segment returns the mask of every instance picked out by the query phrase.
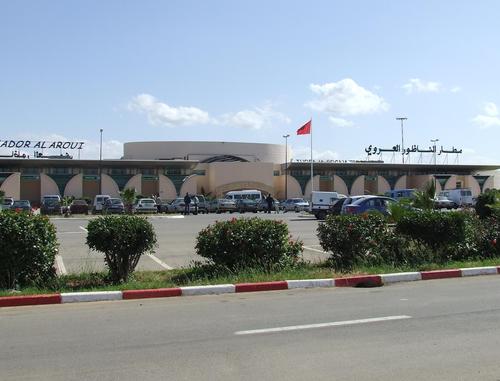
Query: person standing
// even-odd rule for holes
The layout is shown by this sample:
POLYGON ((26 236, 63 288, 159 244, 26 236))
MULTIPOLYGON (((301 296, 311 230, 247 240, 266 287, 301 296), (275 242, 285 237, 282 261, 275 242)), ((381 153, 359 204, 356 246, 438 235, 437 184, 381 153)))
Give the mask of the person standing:
POLYGON ((267 197, 266 200, 268 209, 267 212, 268 213, 270 214, 273 206, 274 200, 270 193, 267 197))
POLYGON ((186 192, 186 194, 184 198, 184 205, 185 203, 184 211, 184 215, 189 215, 190 213, 190 207, 191 201, 192 201, 190 196, 188 192, 186 192))

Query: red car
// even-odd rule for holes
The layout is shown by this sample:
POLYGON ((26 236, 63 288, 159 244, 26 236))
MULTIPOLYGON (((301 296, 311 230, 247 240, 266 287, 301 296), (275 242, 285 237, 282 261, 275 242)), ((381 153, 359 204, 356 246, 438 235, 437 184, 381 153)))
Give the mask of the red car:
POLYGON ((84 200, 75 200, 71 203, 70 208, 70 213, 73 214, 88 214, 89 212, 89 207, 86 201, 84 200))

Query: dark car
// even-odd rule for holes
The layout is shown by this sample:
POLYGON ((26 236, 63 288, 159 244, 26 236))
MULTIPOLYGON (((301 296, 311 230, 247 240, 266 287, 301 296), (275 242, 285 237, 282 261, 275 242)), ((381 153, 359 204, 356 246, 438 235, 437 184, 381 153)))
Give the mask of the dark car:
POLYGON ((125 210, 124 204, 122 200, 119 198, 109 198, 104 202, 102 210, 103 214, 123 214, 125 210))
POLYGON ((43 199, 40 208, 40 212, 42 215, 55 214, 62 214, 62 207, 60 201, 54 198, 45 198, 47 199, 43 199))
POLYGON ((29 200, 15 200, 12 205, 10 209, 13 210, 17 212, 24 212, 31 213, 32 211, 31 205, 29 200))
POLYGON ((328 213, 329 214, 336 215, 340 215, 343 205, 347 202, 349 202, 350 198, 340 198, 329 208, 328 213))
POLYGON ((367 212, 373 211, 377 211, 383 214, 389 214, 389 205, 392 203, 396 203, 396 200, 387 197, 379 196, 371 196, 367 197, 361 198, 346 206, 345 207, 345 214, 361 214, 367 212))
POLYGON ((84 200, 74 200, 71 204, 69 208, 71 214, 88 214, 89 212, 89 207, 88 203, 84 200))
POLYGON ((250 212, 257 213, 259 207, 258 203, 254 200, 250 199, 240 199, 236 200, 236 210, 241 213, 250 212))

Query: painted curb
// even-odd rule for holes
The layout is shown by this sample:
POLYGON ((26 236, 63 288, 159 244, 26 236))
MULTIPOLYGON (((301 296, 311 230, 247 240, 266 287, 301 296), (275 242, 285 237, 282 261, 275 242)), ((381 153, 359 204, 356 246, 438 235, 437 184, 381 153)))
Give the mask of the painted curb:
POLYGON ((304 280, 287 280, 288 289, 303 288, 310 288, 329 287, 333 287, 334 285, 334 280, 332 279, 308 279, 304 280))
POLYGON ((0 297, 0 307, 13 307, 20 306, 37 305, 60 304, 62 303, 61 296, 60 294, 50 294, 46 295, 10 296, 4 297, 0 297))
POLYGON ((422 277, 420 272, 406 272, 402 273, 381 274, 382 282, 385 283, 408 282, 411 281, 417 281, 422 280, 422 277))
POLYGON ((235 293, 235 285, 231 284, 223 284, 221 285, 195 286, 181 287, 182 296, 203 295, 221 294, 228 293, 235 293))
POLYGON ((248 283, 195 286, 139 290, 84 292, 63 293, 59 294, 8 296, 0 297, 0 307, 10 307, 55 304, 85 302, 131 299, 158 298, 198 295, 210 295, 230 293, 269 291, 303 288, 334 287, 380 286, 386 283, 407 282, 412 281, 474 276, 500 274, 500 266, 489 266, 484 267, 415 272, 411 272, 375 275, 365 275, 331 279, 311 279, 248 283))
POLYGON ((100 292, 85 292, 63 293, 61 295, 62 299, 62 303, 92 302, 97 301, 101 301, 122 300, 122 291, 102 291, 100 292))

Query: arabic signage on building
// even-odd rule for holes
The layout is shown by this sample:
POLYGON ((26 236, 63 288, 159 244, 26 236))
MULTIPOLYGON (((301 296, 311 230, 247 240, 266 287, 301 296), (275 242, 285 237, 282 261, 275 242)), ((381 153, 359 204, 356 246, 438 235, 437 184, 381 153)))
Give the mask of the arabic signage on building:
POLYGON ((20 140, 0 140, 0 148, 5 148, 28 149, 66 149, 64 150, 70 149, 72 150, 77 149, 79 150, 83 148, 84 142, 64 141, 42 141, 20 140))
MULTIPOLYGON (((399 152, 403 155, 408 155, 411 153, 436 153, 436 146, 429 147, 429 149, 420 149, 418 145, 413 145, 404 149, 398 144, 390 148, 379 148, 375 146, 371 145, 364 149, 368 156, 375 155, 375 154, 380 155, 384 152, 392 152, 394 153, 399 152)), ((440 155, 444 153, 449 154, 462 154, 462 149, 459 150, 454 147, 450 150, 444 149, 442 145, 437 154, 440 155)))

